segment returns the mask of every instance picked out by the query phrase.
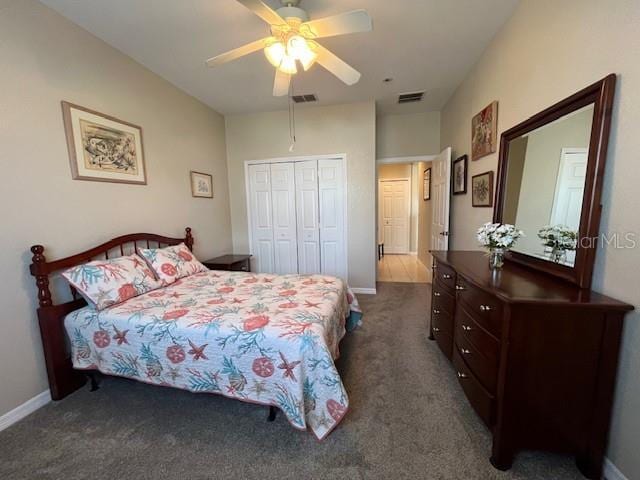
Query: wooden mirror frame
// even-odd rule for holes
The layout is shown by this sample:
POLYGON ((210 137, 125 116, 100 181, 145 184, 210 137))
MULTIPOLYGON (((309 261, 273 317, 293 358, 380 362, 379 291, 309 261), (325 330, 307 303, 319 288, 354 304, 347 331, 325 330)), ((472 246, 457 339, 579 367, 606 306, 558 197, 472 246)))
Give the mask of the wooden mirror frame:
POLYGON ((573 267, 546 261, 524 253, 512 251, 505 255, 507 259, 567 280, 583 288, 590 288, 591 284, 599 233, 600 218, 602 209, 601 198, 605 164, 607 152, 616 80, 616 74, 611 74, 603 79, 546 109, 504 132, 501 137, 493 222, 502 223, 504 204, 506 200, 506 181, 508 169, 509 144, 512 140, 554 121, 574 111, 593 103, 594 107, 593 120, 589 146, 586 176, 579 231, 579 240, 573 267))

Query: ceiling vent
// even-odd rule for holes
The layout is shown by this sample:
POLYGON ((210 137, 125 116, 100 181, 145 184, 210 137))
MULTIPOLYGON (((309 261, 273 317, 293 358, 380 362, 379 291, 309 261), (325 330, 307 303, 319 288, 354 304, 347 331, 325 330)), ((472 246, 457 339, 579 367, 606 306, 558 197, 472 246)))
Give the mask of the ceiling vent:
POLYGON ((292 96, 292 100, 296 103, 303 103, 316 102, 317 98, 315 94, 306 94, 304 95, 296 95, 292 96))
POLYGON ((418 102, 422 101, 425 93, 424 91, 419 91, 421 92, 416 92, 406 93, 400 94, 398 98, 398 103, 401 104, 407 103, 418 102))

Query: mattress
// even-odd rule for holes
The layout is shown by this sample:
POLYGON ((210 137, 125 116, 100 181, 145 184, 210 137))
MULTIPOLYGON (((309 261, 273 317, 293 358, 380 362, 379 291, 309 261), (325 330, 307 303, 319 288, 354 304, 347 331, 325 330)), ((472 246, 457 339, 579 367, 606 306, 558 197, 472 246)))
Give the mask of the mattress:
POLYGON ((235 272, 209 271, 184 278, 173 284, 131 299, 122 304, 99 311, 89 306, 73 312, 65 318, 65 328, 71 341, 73 367, 79 369, 96 369, 106 374, 126 377, 153 384, 222 395, 244 401, 275 406, 281 410, 293 426, 299 429, 310 429, 318 439, 324 438, 342 419, 348 408, 348 396, 333 361, 339 356, 339 343, 345 333, 345 323, 353 308, 357 323, 360 317, 356 300, 342 280, 327 276, 276 275, 235 272))

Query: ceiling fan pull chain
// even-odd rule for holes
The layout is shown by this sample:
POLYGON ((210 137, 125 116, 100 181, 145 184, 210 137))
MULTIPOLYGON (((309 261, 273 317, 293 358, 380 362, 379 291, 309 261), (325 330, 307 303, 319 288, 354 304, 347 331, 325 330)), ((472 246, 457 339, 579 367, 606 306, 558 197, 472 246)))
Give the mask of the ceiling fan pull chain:
POLYGON ((294 81, 292 76, 289 87, 289 123, 290 137, 291 143, 289 148, 289 152, 293 152, 295 147, 296 140, 295 125, 295 105, 293 99, 293 85, 294 81))

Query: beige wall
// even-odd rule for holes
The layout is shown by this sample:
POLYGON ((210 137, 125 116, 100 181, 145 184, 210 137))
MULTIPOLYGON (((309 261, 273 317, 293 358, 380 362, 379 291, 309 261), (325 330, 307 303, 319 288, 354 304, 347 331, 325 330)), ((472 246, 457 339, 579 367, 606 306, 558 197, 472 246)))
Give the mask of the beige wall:
MULTIPOLYGON (((472 116, 493 100, 499 100, 499 131, 504 130, 612 72, 619 74, 603 200, 604 207, 601 226, 603 232, 639 233, 638 212, 640 208, 638 154, 638 126, 640 122, 640 34, 640 3, 636 0, 567 0, 560 2, 549 0, 523 0, 512 17, 498 34, 442 112, 442 145, 452 145, 455 156, 470 152, 470 125, 472 116)), ((640 422, 640 314, 627 315, 608 456, 629 479, 640 478, 640 458, 637 454, 640 422)), ((618 249, 609 246, 598 251, 593 288, 638 306, 640 298, 637 287, 640 264, 640 248, 618 249)), ((453 197, 452 223, 453 227, 452 248, 477 249, 474 231, 480 224, 491 219, 491 209, 472 208, 470 195, 453 197)), ((497 158, 496 153, 470 164, 470 175, 496 168, 497 158)))
POLYGON ((440 152, 440 112, 423 112, 425 113, 401 114, 379 116, 377 120, 376 151, 376 158, 382 158, 425 155, 436 154, 440 152))
POLYGON ((228 166, 234 250, 238 252, 248 252, 249 246, 244 161, 280 157, 346 153, 347 163, 348 264, 350 286, 358 288, 375 288, 375 260, 376 256, 375 225, 376 204, 375 125, 375 106, 373 101, 336 106, 301 108, 296 110, 296 126, 297 140, 295 151, 290 153, 289 127, 287 111, 225 116, 228 166))
POLYGON ((121 234, 146 230, 180 237, 185 226, 193 226, 198 256, 205 257, 229 250, 231 246, 223 118, 210 109, 72 23, 33 0, 3 1, 0 11, 0 62, 3 66, 0 81, 0 163, 2 167, 2 185, 0 189, 0 216, 2 223, 0 241, 0 267, 5 278, 0 293, 0 321, 3 330, 0 339, 0 416, 45 390, 47 384, 36 316, 35 285, 27 270, 31 258, 29 246, 44 243, 49 260, 71 254, 121 234), (71 179, 60 104, 63 99, 112 115, 142 126, 148 179, 148 186, 80 181, 71 179), (188 173, 190 169, 212 173, 215 180, 215 200, 191 198, 188 173))

